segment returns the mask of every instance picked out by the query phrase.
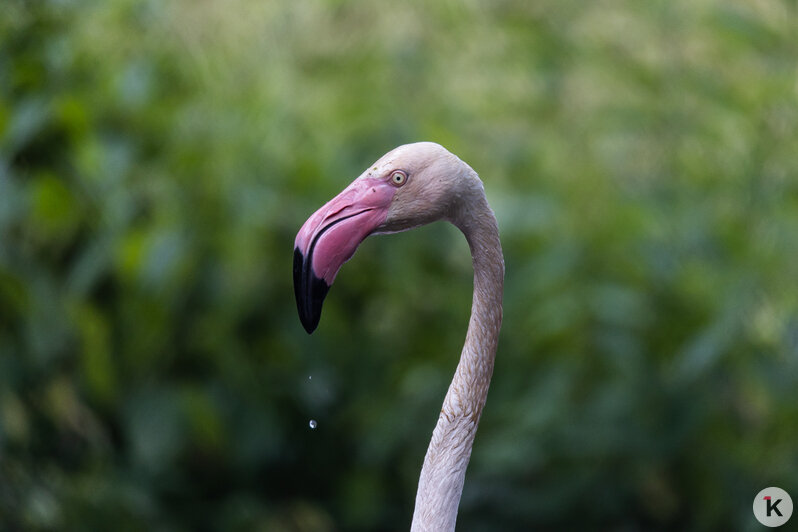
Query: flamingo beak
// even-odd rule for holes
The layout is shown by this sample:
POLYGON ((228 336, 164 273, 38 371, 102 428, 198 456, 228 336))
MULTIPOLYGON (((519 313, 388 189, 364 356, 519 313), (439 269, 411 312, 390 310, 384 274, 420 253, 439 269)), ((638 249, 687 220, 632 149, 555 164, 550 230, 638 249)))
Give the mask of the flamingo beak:
POLYGON ((320 320, 323 302, 341 266, 352 257, 360 243, 386 221, 389 207, 396 191, 395 187, 383 179, 361 177, 317 211, 303 224, 295 240, 293 271, 295 295, 300 321, 309 334, 315 330, 320 320))

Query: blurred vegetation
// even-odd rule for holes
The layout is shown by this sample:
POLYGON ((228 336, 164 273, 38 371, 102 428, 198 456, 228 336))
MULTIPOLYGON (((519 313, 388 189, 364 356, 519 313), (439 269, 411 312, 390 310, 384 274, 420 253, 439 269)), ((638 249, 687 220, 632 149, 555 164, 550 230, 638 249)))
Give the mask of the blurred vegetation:
POLYGON ((4 0, 0 13, 0 530, 192 530, 407 530, 421 461, 464 337, 471 296, 471 266, 464 238, 446 224, 367 241, 335 281, 317 334, 306 336, 295 313, 291 271, 293 237, 305 218, 383 153, 401 143, 427 139, 444 144, 480 172, 500 223, 507 264, 505 320, 492 388, 468 472, 459 520, 461 530, 598 529, 758 529, 750 505, 758 490, 776 484, 798 498, 798 10, 795 1, 454 1, 396 3, 325 1, 4 0))

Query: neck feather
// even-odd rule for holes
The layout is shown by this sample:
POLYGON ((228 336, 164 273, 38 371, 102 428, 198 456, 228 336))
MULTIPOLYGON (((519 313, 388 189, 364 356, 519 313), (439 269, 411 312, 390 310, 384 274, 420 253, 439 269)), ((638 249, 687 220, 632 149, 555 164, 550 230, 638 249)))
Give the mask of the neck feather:
POLYGON ((504 264, 496 219, 479 185, 477 192, 450 219, 465 235, 471 250, 474 269, 474 289, 471 314, 465 342, 455 374, 444 400, 440 415, 429 445, 420 477, 411 532, 432 531, 438 532, 454 530, 465 474, 481 413, 485 403, 492 374, 502 316, 502 301, 504 264))

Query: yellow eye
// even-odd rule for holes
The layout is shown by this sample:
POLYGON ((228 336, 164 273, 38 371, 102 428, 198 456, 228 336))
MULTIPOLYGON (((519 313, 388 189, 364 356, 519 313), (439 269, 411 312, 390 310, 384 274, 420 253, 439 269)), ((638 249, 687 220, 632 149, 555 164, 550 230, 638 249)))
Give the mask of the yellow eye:
POLYGON ((400 170, 397 170, 392 173, 390 178, 392 183, 396 186, 402 186, 406 182, 407 178, 406 173, 400 170))

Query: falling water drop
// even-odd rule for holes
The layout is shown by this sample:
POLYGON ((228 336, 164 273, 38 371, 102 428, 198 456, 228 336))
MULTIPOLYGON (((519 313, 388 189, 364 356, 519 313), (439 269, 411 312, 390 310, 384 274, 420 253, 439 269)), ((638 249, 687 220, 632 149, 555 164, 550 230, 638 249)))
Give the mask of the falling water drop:
POLYGON ((317 423, 316 420, 311 419, 309 422, 309 426, 311 429, 315 429, 317 427, 317 423))

